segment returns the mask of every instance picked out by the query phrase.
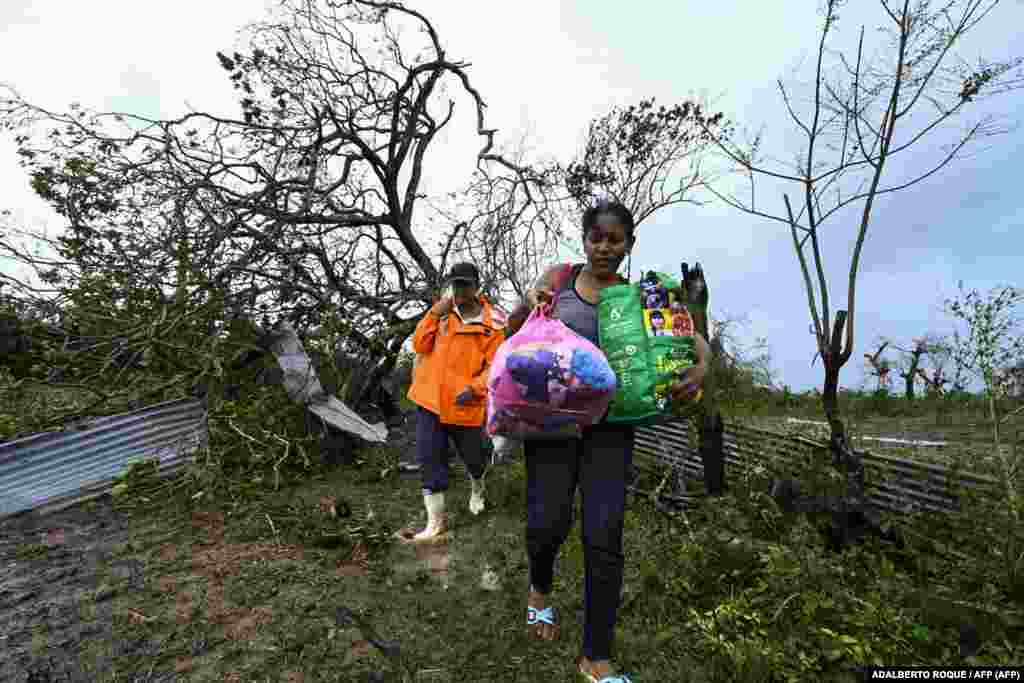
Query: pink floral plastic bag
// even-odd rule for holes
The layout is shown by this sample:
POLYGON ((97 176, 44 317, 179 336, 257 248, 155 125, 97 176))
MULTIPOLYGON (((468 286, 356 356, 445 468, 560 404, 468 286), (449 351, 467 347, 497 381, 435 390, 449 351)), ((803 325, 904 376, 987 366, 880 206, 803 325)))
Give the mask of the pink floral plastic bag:
POLYGON ((604 354, 597 346, 574 332, 561 321, 547 317, 547 306, 537 306, 517 333, 500 346, 492 363, 489 375, 487 434, 520 439, 549 439, 581 436, 582 428, 598 422, 606 413, 616 389, 616 377, 604 354))

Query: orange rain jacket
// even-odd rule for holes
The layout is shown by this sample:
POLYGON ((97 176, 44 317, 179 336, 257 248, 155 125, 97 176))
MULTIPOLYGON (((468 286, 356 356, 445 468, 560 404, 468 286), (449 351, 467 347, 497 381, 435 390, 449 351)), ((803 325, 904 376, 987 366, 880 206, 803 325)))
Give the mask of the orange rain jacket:
POLYGON ((496 319, 495 312, 487 299, 481 295, 480 300, 483 307, 481 323, 464 324, 455 311, 439 320, 428 312, 418 324, 413 337, 413 349, 418 355, 408 396, 410 401, 439 416, 443 424, 478 427, 484 424, 488 373, 496 351, 504 339, 503 324, 496 319), (467 386, 472 389, 475 397, 464 406, 456 405, 455 399, 467 386))

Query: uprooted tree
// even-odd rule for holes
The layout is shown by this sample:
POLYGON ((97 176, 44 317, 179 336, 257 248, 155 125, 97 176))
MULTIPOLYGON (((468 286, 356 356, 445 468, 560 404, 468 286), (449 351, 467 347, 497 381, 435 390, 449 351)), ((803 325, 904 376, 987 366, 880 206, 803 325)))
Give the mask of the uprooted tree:
POLYGON ((819 354, 824 362, 823 408, 830 427, 833 462, 851 472, 849 498, 863 500, 863 467, 849 443, 837 402, 840 371, 854 352, 857 281, 863 249, 879 198, 903 192, 939 173, 974 142, 1004 132, 992 116, 982 115, 963 130, 949 130, 944 124, 952 123, 987 97, 1020 88, 1023 80, 1014 71, 1023 61, 1018 57, 1007 61, 970 63, 954 58, 954 50, 976 26, 992 16, 1000 0, 910 0, 878 2, 881 43, 876 59, 867 56, 863 26, 852 54, 846 55, 837 45, 839 12, 848 4, 842 0, 825 0, 823 25, 818 42, 810 96, 800 100, 781 79, 778 83, 782 101, 803 142, 793 163, 773 163, 764 148, 767 140, 759 133, 743 145, 715 136, 718 147, 732 167, 749 180, 749 193, 722 186, 713 191, 733 208, 788 226, 800 267, 819 354), (822 228, 827 223, 855 214, 855 238, 847 274, 846 307, 838 308, 830 296, 822 253, 822 228), (765 181, 795 188, 796 196, 783 190, 780 209, 763 208, 754 189, 765 181), (921 165, 931 149, 934 158, 921 165))
POLYGON ((564 231, 570 221, 565 214, 567 205, 560 169, 556 162, 535 160, 528 167, 526 135, 505 153, 505 159, 491 166, 498 169, 531 168, 531 175, 524 177, 515 173, 491 173, 487 166, 478 171, 460 193, 451 193, 445 205, 433 204, 441 219, 453 224, 465 224, 451 246, 451 256, 481 265, 482 289, 497 301, 520 301, 539 274, 558 254, 559 250, 576 241, 564 231))
POLYGON ((25 300, 58 302, 55 324, 85 328, 113 345, 114 329, 121 341, 167 365, 177 380, 199 381, 222 374, 224 334, 245 321, 287 320, 301 331, 327 322, 368 372, 347 400, 354 400, 392 369, 407 338, 436 295, 442 272, 470 244, 489 244, 480 266, 490 283, 500 287, 522 254, 529 257, 554 242, 545 213, 553 182, 551 173, 508 160, 495 148, 495 129, 486 127, 484 98, 472 85, 465 62, 450 58, 428 18, 398 2, 283 0, 274 18, 248 27, 248 47, 216 56, 240 97, 240 116, 195 111, 172 120, 154 120, 128 113, 95 113, 73 104, 67 113, 53 113, 26 101, 13 91, 0 102, 0 125, 12 133, 34 189, 66 222, 59 238, 22 230, 20 236, 50 245, 47 253, 39 254, 10 234, 1 241, 5 254, 33 267, 43 285, 7 278, 25 300), (427 152, 451 120, 459 97, 471 107, 480 144, 477 173, 472 182, 480 209, 435 229, 428 221, 427 152))

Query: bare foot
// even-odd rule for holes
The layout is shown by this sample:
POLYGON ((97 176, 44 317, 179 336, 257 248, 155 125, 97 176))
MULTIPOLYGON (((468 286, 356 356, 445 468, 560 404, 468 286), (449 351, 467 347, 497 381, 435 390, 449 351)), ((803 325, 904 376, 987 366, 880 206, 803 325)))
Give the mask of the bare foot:
MULTIPOLYGON (((553 625, 540 621, 535 624, 527 626, 527 634, 529 639, 534 640, 554 641, 558 638, 560 630, 557 623, 553 625)), ((529 591, 527 604, 529 608, 533 608, 539 612, 547 607, 546 596, 535 591, 531 587, 529 591)))

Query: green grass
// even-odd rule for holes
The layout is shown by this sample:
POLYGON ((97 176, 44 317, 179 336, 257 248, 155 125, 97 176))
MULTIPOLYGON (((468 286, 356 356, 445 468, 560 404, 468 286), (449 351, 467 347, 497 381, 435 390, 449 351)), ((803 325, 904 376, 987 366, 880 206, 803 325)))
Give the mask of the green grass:
MULTIPOLYGON (((526 642, 524 635, 527 564, 524 543, 525 481, 520 461, 499 466, 488 476, 488 512, 479 518, 468 514, 466 473, 455 466, 448 498, 455 535, 449 546, 427 554, 393 541, 393 532, 425 518, 417 479, 396 476, 397 450, 390 447, 363 450, 356 465, 323 473, 312 437, 302 435, 294 406, 277 403, 268 389, 248 403, 228 406, 228 413, 247 434, 269 429, 309 447, 308 456, 296 449, 284 468, 286 487, 274 493, 270 458, 213 420, 213 449, 222 467, 191 468, 172 498, 140 505, 135 490, 147 482, 143 475, 127 477, 132 493, 116 501, 133 512, 132 537, 114 560, 137 559, 145 564, 146 587, 133 589, 112 570, 100 575, 113 597, 96 602, 97 592, 84 597, 78 613, 85 620, 103 624, 102 636, 84 645, 80 654, 93 679, 105 683, 176 670, 180 681, 366 681, 376 671, 390 681, 570 681, 582 637, 583 553, 576 524, 559 558, 553 603, 562 617, 563 639, 552 644, 526 642), (401 643, 401 658, 387 658, 367 643, 364 629, 334 620, 339 607, 350 610, 383 638, 401 643), (323 514, 318 505, 326 495, 337 499, 340 519, 323 514), (124 654, 124 643, 147 644, 124 654), (205 495, 191 503, 187 497, 201 488, 205 495)), ((854 681, 847 667, 868 662, 915 664, 1009 663, 1024 660, 1024 540, 999 503, 949 520, 926 518, 904 520, 917 531, 902 550, 872 542, 839 555, 825 552, 820 520, 784 515, 767 496, 763 475, 729 472, 729 495, 705 501, 685 517, 670 518, 632 497, 625 525, 626 578, 617 634, 616 662, 638 681, 854 681), (961 660, 957 650, 960 626, 974 624, 982 633, 982 648, 973 659, 961 660)), ((862 434, 899 434, 898 426, 926 430, 929 415, 859 415, 851 408, 846 414, 862 434)), ((807 400, 799 410, 766 409, 756 417, 777 428, 786 415, 821 420, 807 400)), ((660 473, 655 468, 644 473, 641 489, 654 489, 660 473)), ((43 545, 18 549, 25 558, 49 552, 43 545)), ((49 638, 41 628, 32 643, 42 649, 49 638)))
MULTIPOLYGON (((582 607, 582 554, 578 528, 567 543, 560 562, 555 605, 563 616, 564 639, 548 646, 529 643, 523 638, 527 565, 523 544, 524 496, 521 465, 494 469, 488 478, 490 511, 476 518, 467 512, 468 486, 458 485, 448 494, 454 537, 448 546, 427 553, 399 543, 382 544, 372 553, 368 572, 338 572, 337 565, 350 557, 351 546, 330 550, 306 548, 303 559, 247 560, 223 578, 222 600, 227 609, 260 610, 272 615, 268 624, 260 623, 251 641, 234 640, 219 626, 202 623, 217 598, 208 577, 191 565, 203 549, 204 535, 183 526, 176 535, 177 553, 159 558, 167 541, 146 544, 162 524, 154 518, 137 518, 139 557, 147 560, 147 590, 115 598, 121 637, 158 639, 164 643, 159 667, 171 667, 190 655, 192 643, 199 637, 212 646, 207 654, 192 659, 189 681, 222 681, 232 673, 244 680, 284 680, 288 673, 303 672, 305 681, 366 680, 372 670, 417 676, 408 680, 453 681, 569 680, 581 640, 581 626, 575 612, 582 607), (366 636, 359 629, 335 624, 334 611, 346 606, 367 621, 383 638, 400 642, 403 651, 401 661, 389 660, 362 643, 366 636), (189 595, 196 611, 187 626, 172 619, 180 595, 189 595), (497 579, 497 585, 483 586, 484 572, 497 579), (131 611, 150 620, 131 619, 131 611), (165 590, 173 578, 175 590, 165 590)), ((276 538, 262 511, 304 508, 323 526, 364 525, 366 513, 372 509, 374 529, 392 531, 424 520, 419 490, 414 480, 369 481, 362 471, 341 471, 305 487, 234 510, 225 518, 224 541, 229 544, 284 542, 305 532, 306 522, 289 525, 278 519, 276 538), (317 501, 326 494, 345 499, 353 511, 352 520, 328 521, 315 513, 317 501)), ((620 661, 631 670, 675 670, 676 660, 652 634, 633 634, 622 628, 620 661)), ((630 513, 628 537, 639 540, 642 518, 630 513)), ((118 668, 125 673, 144 662, 121 661, 118 668)), ((699 672, 698 664, 687 661, 687 667, 699 672)))
MULTIPOLYGON (((553 603, 562 617, 563 638, 554 644, 530 643, 523 638, 527 565, 524 544, 524 474, 521 462, 496 467, 488 477, 489 510, 478 518, 468 514, 464 472, 454 467, 449 503, 455 536, 447 547, 426 554, 390 540, 393 531, 424 519, 417 480, 379 477, 379 467, 346 468, 277 494, 222 508, 223 524, 189 524, 189 510, 166 506, 158 516, 136 515, 134 540, 124 556, 145 560, 147 584, 143 591, 121 591, 113 599, 116 636, 160 642, 157 661, 141 655, 117 658, 117 681, 133 672, 178 669, 184 681, 359 681, 380 670, 392 681, 570 681, 581 641, 583 558, 577 523, 559 558, 553 603), (350 609, 385 639, 401 643, 401 658, 387 658, 364 642, 368 635, 350 624, 335 623, 338 607, 350 609), (323 516, 316 508, 323 495, 345 500, 353 514, 344 520, 323 516), (353 548, 369 550, 368 569, 337 568, 352 557, 353 548), (224 552, 238 561, 213 562, 223 574, 212 574, 203 553, 224 552), (481 577, 490 570, 498 589, 486 590, 481 577)), ((931 547, 912 544, 902 551, 870 544, 841 555, 828 555, 813 521, 783 516, 761 492, 763 482, 736 481, 729 497, 706 501, 686 518, 669 518, 632 499, 625 526, 626 583, 618 627, 616 660, 639 681, 689 681, 854 680, 843 669, 858 662, 915 663, 962 663, 956 651, 960 623, 970 621, 984 630, 984 645, 974 662, 1005 663, 1022 660, 1021 592, 992 572, 994 556, 966 564, 931 547)))
MULTIPOLYGON (((864 392, 852 392, 840 391, 838 401, 841 416, 848 426, 858 426, 864 434, 898 435, 906 431, 912 436, 928 434, 934 438, 961 441, 991 441, 992 433, 987 401, 981 396, 935 398, 919 396, 911 402, 896 394, 880 395, 864 392)), ((792 395, 787 399, 777 393, 770 396, 744 397, 743 392, 736 394, 726 394, 721 397, 720 407, 726 419, 751 420, 783 420, 790 417, 820 421, 825 419, 821 398, 810 394, 792 395)), ((1019 398, 1000 401, 999 415, 1005 416, 1019 409, 1024 403, 1019 398)), ((1017 413, 1006 421, 1007 432, 1024 426, 1024 413, 1017 413)))

